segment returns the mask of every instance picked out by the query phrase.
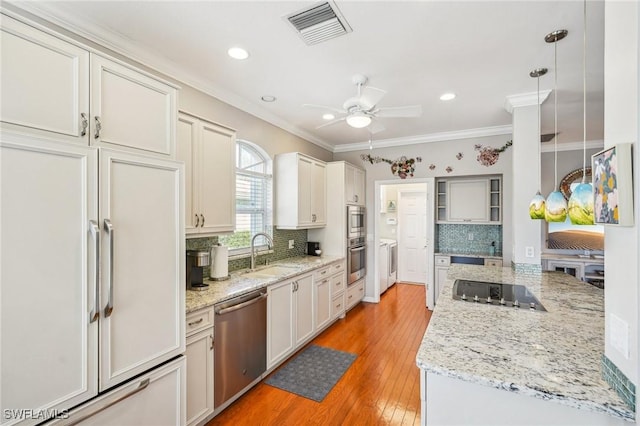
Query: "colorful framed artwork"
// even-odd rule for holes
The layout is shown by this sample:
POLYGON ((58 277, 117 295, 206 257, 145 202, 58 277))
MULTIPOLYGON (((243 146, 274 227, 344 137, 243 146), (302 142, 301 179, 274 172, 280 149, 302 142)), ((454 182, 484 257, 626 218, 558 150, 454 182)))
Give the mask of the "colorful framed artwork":
POLYGON ((596 153, 592 157, 592 182, 594 194, 594 209, 595 223, 606 225, 633 226, 633 191, 632 168, 632 143, 623 143, 596 153))

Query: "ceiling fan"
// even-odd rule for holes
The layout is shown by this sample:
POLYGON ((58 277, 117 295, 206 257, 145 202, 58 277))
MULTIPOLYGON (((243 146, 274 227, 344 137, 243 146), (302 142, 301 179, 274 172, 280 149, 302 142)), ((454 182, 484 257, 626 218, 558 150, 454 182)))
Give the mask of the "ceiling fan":
POLYGON ((328 106, 312 104, 304 104, 305 107, 318 108, 327 111, 332 111, 342 115, 328 122, 316 127, 317 129, 335 124, 344 121, 353 128, 363 128, 368 127, 369 132, 373 134, 381 131, 386 128, 375 119, 380 118, 408 118, 421 116, 422 112, 421 105, 417 105, 393 107, 378 107, 378 104, 387 92, 381 89, 366 85, 368 78, 361 74, 356 74, 352 77, 352 81, 357 87, 357 95, 348 99, 343 103, 342 108, 337 108, 328 106))

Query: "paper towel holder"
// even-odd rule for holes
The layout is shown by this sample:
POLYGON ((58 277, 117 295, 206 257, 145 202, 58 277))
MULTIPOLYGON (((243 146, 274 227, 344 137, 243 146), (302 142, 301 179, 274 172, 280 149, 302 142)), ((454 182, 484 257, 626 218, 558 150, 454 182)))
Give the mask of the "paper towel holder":
POLYGON ((221 256, 215 256, 214 252, 216 249, 216 247, 220 247, 223 245, 219 243, 213 246, 211 250, 211 261, 210 276, 210 280, 215 281, 221 281, 227 280, 231 277, 228 273, 228 251, 221 256), (216 260, 219 262, 223 262, 227 267, 221 269, 226 273, 226 275, 218 276, 217 275, 220 271, 220 267, 216 264, 216 260))

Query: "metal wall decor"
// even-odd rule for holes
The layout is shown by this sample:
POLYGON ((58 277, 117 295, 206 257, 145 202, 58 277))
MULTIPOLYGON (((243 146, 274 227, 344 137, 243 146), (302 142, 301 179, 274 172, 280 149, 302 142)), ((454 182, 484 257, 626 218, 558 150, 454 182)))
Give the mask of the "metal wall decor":
POLYGON ((397 176, 403 179, 414 176, 415 168, 415 164, 422 161, 422 157, 408 158, 404 156, 400 157, 399 159, 393 160, 386 159, 378 156, 374 157, 369 154, 362 154, 361 159, 370 163, 371 164, 383 162, 387 163, 391 165, 391 171, 394 176, 397 176))

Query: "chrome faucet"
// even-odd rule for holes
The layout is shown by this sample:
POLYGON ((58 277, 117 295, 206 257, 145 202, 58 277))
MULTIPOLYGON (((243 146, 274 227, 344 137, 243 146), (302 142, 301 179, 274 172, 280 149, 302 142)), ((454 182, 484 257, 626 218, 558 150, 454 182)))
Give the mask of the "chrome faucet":
POLYGON ((250 269, 253 271, 255 268, 255 259, 256 255, 255 250, 255 244, 254 244, 256 237, 260 236, 264 236, 267 240, 268 249, 272 249, 273 247, 273 241, 270 235, 266 234, 267 233, 259 232, 261 233, 256 233, 251 239, 251 258, 250 269))

